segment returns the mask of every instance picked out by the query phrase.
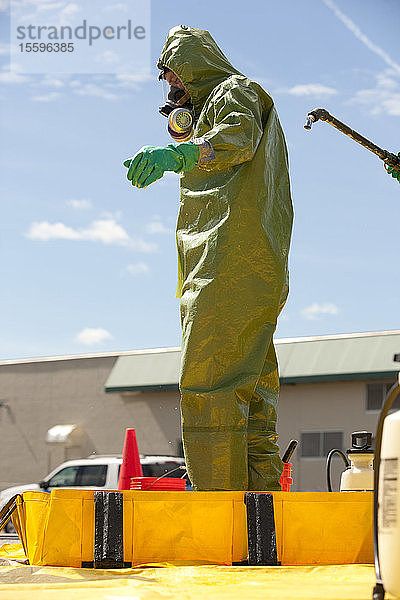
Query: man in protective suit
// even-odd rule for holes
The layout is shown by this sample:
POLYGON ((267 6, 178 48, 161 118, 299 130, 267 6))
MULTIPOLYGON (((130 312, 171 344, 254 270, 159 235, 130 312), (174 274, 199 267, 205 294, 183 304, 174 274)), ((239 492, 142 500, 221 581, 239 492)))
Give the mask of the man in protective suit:
POLYGON ((128 170, 127 177, 136 187, 145 187, 170 170, 182 174, 180 185, 180 206, 177 227, 182 329, 182 358, 180 382, 183 440, 188 472, 195 490, 278 490, 282 464, 278 451, 276 427, 279 384, 277 363, 273 340, 278 315, 287 297, 288 287, 287 263, 293 217, 285 140, 272 99, 258 84, 248 79, 233 67, 207 31, 180 25, 169 32, 158 65, 167 80, 189 94, 195 121, 194 139, 164 147, 145 146, 124 163, 128 170))

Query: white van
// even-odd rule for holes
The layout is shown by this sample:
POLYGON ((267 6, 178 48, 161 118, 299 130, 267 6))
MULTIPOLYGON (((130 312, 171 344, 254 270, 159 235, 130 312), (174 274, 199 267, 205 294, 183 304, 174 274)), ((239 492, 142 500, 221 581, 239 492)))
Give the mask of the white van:
MULTIPOLYGON (((15 494, 21 494, 26 491, 44 491, 49 492, 54 488, 107 489, 117 489, 118 485, 119 470, 122 463, 122 456, 106 456, 92 455, 87 458, 67 461, 61 464, 46 476, 41 482, 11 487, 0 492, 0 510, 15 494)), ((186 473, 184 458, 171 456, 141 455, 140 458, 144 477, 158 477, 162 476, 173 477, 184 477, 186 473)), ((6 532, 15 531, 10 519, 5 528, 6 532)), ((186 474, 187 489, 191 489, 189 481, 186 474)))

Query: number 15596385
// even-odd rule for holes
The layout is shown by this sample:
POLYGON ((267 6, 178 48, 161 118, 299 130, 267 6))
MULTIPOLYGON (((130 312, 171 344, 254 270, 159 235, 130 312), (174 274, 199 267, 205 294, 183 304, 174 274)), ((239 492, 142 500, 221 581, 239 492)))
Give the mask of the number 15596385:
POLYGON ((19 43, 20 51, 23 52, 74 52, 74 45, 72 42, 68 43, 43 43, 31 43, 27 42, 25 43, 19 43))

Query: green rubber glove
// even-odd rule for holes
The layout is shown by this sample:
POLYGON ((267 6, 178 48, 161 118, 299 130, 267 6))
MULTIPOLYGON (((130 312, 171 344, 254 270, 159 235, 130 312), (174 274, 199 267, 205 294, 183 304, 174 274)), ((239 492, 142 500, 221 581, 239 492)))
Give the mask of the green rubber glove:
POLYGON ((184 142, 176 144, 170 144, 166 147, 152 146, 144 146, 132 157, 124 161, 124 166, 128 168, 127 177, 133 185, 139 188, 144 188, 162 177, 165 171, 183 172, 191 170, 197 164, 199 157, 199 149, 197 145, 191 142, 184 142))
MULTIPOLYGON (((400 184, 400 169, 399 171, 394 169, 393 167, 387 166, 385 165, 386 170, 388 174, 389 174, 394 178, 398 180, 400 184)), ((398 155, 400 159, 400 151, 398 154, 398 155)))

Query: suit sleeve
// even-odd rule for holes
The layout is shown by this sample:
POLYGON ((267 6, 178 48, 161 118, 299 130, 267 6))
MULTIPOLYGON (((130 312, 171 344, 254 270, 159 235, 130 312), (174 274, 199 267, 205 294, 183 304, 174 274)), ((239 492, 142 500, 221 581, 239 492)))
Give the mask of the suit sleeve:
POLYGON ((209 129, 199 138, 194 141, 200 145, 200 158, 198 163, 199 167, 206 170, 225 169, 251 160, 255 153, 263 133, 262 112, 262 106, 257 92, 249 86, 236 84, 228 88, 221 87, 208 102, 206 109, 206 121, 209 125, 209 129))

